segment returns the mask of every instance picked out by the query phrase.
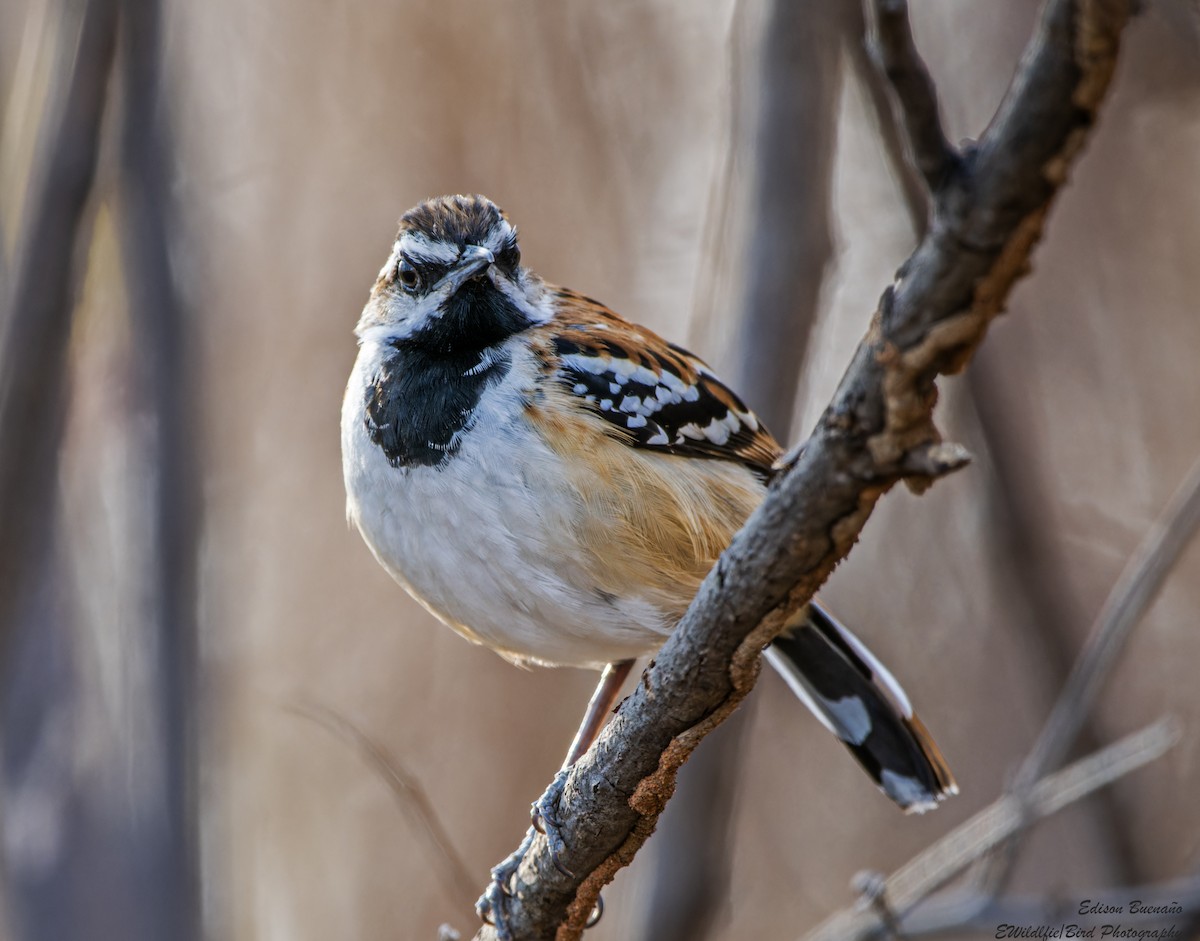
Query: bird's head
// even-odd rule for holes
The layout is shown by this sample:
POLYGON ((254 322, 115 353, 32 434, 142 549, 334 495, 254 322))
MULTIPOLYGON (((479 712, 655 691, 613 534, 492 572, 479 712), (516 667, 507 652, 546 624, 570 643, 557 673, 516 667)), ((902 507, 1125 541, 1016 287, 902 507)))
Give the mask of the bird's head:
POLYGON ((441 196, 422 203, 402 215, 398 234, 389 256, 379 274, 356 330, 360 340, 371 339, 423 347, 432 352, 450 353, 489 347, 549 317, 541 302, 544 289, 540 279, 521 265, 516 231, 500 208, 483 196, 441 196))

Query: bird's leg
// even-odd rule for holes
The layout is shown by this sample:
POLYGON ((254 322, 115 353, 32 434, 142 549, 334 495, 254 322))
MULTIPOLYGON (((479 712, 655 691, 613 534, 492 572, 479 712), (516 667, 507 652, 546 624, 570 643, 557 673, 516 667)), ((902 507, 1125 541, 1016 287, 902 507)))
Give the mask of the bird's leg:
POLYGON ((618 694, 635 661, 631 659, 608 664, 604 669, 597 687, 592 696, 581 724, 572 742, 562 768, 566 771, 583 756, 600 733, 615 702, 618 694))
POLYGON ((634 660, 625 660, 606 665, 562 766, 549 787, 531 807, 532 826, 547 836, 552 859, 556 867, 566 875, 573 875, 560 864, 560 856, 565 847, 557 822, 557 807, 569 770, 587 751, 599 735, 616 700, 620 690, 633 665, 634 660))
POLYGON ((561 769, 545 792, 531 807, 532 827, 516 851, 492 870, 492 883, 475 906, 483 920, 496 926, 499 937, 504 941, 509 935, 506 913, 511 881, 533 841, 536 831, 547 836, 552 861, 558 870, 569 876, 573 875, 559 861, 565 847, 556 818, 557 807, 570 768, 587 751, 598 736, 634 663, 631 659, 606 665, 561 769))

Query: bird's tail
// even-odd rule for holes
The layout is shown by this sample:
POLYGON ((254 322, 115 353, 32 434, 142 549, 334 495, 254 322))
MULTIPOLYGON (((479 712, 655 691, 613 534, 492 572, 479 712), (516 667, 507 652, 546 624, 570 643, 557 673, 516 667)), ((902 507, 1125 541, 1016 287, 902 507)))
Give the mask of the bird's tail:
POLYGON ((795 628, 778 636, 764 655, 816 717, 842 741, 879 787, 907 812, 920 813, 933 808, 947 796, 957 793, 957 786, 938 747, 913 710, 908 697, 892 675, 858 638, 814 602, 795 628))

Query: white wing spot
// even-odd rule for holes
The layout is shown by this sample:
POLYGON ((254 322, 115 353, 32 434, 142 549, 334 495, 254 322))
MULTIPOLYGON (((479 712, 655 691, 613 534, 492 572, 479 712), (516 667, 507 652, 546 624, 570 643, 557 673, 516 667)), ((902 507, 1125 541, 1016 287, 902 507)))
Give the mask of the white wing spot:
POLYGON ((728 440, 730 435, 730 431, 723 420, 713 419, 703 431, 703 436, 717 446, 723 446, 728 440))
POLYGON ((599 375, 609 370, 609 365, 605 360, 595 357, 576 354, 569 354, 562 359, 565 365, 593 375, 599 375))
POLYGON ((668 370, 664 370, 661 376, 656 379, 672 391, 682 394, 686 388, 686 384, 676 375, 668 370))
POLYGON ((630 376, 630 380, 646 386, 654 386, 660 382, 660 378, 659 374, 648 368, 643 366, 638 366, 631 371, 630 376))

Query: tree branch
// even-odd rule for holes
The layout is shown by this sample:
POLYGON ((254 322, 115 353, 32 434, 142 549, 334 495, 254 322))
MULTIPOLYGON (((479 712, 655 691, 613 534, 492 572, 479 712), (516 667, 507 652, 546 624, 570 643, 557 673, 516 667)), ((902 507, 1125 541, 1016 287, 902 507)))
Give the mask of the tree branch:
MULTIPOLYGON (((1070 746, 1081 738, 1089 748, 1099 739, 1087 726, 1094 696, 1115 664, 1127 636, 1139 620, 1197 524, 1198 509, 1189 505, 1188 492, 1200 486, 1200 468, 1198 464, 1112 590, 1067 686, 1010 790, 1029 786, 1048 770, 1060 764, 1070 746)), ((999 504, 996 529, 1009 547, 1021 547, 1019 552, 1009 552, 1028 602, 1038 616, 1033 635, 1064 678, 1073 658, 1064 647, 1064 625, 1082 622, 1062 596, 1061 568, 1035 522, 1039 518, 1027 466, 1018 473, 1006 466, 1016 461, 1013 434, 1005 434, 1005 424, 980 373, 987 379, 989 354, 984 349, 967 377, 968 390, 998 478, 993 495, 999 504)), ((904 4, 885 0, 874 0, 876 8, 891 7, 876 13, 877 29, 884 37, 873 46, 875 69, 860 68, 893 169, 899 178, 916 232, 922 233, 928 220, 929 200, 911 159, 904 153, 918 148, 917 133, 911 129, 914 114, 927 113, 936 121, 936 100, 925 69, 912 45, 904 4), (897 57, 909 63, 898 71, 918 74, 918 79, 897 82, 889 62, 897 57), (891 80, 897 107, 891 108, 883 79, 891 80), (898 50, 884 56, 879 48, 898 50)), ((976 884, 998 888, 1014 858, 1015 840, 988 863, 976 884)), ((1123 839, 1116 824, 1102 813, 1099 822, 1110 842, 1123 839)), ((1110 848, 1119 863, 1119 847, 1110 848)))
MULTIPOLYGON (((508 915, 513 934, 523 939, 578 938, 602 886, 631 859, 651 831, 673 788, 675 773, 699 740, 735 708, 757 679, 760 652, 796 607, 804 603, 852 547, 878 499, 901 478, 923 487, 944 465, 920 459, 941 441, 932 419, 937 375, 961 370, 1027 265, 1052 201, 1094 122, 1115 64, 1119 37, 1129 13, 1125 0, 1051 0, 998 114, 976 149, 964 155, 961 171, 943 184, 934 225, 887 292, 830 405, 808 442, 787 456, 765 500, 708 575, 688 612, 599 740, 568 776, 557 813, 567 845, 557 869, 541 836, 535 839, 514 880, 508 915)), ((485 925, 476 938, 495 938, 495 929, 485 925)))
POLYGON ((906 0, 871 0, 873 26, 870 49, 877 66, 886 76, 894 93, 898 124, 902 126, 913 163, 931 193, 941 192, 948 177, 960 166, 960 155, 947 139, 941 124, 935 86, 914 44, 906 0))
POLYGON ((911 222, 915 238, 920 239, 925 233, 932 204, 925 181, 914 165, 910 152, 911 148, 902 126, 902 117, 893 103, 893 94, 889 93, 890 84, 882 73, 878 55, 873 53, 866 20, 861 9, 856 34, 848 44, 847 54, 853 69, 853 73, 864 93, 889 166, 892 171, 911 222))

